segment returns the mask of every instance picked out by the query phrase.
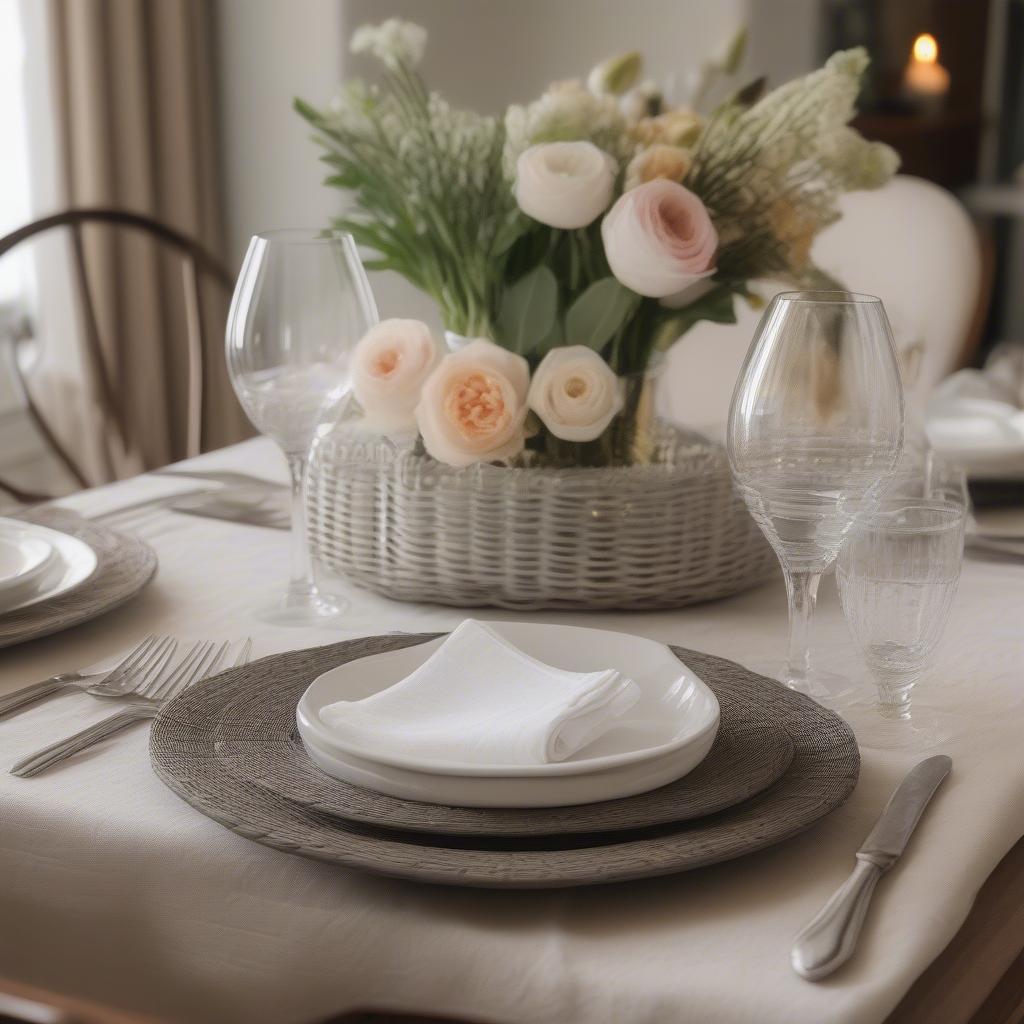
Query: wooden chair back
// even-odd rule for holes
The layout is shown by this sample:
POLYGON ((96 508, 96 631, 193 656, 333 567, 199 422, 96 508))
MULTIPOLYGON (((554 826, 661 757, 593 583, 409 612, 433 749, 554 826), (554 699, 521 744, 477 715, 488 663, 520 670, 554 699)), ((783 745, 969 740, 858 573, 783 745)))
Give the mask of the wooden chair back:
MULTIPOLYGON (((95 303, 89 279, 83 229, 88 225, 104 225, 143 233, 164 250, 171 252, 180 262, 182 293, 187 339, 187 408, 185 454, 190 457, 202 451, 205 384, 204 356, 211 342, 203 313, 201 281, 206 278, 230 295, 234 281, 222 262, 192 238, 148 216, 124 210, 105 208, 74 208, 36 220, 0 238, 0 259, 19 245, 46 232, 62 229, 70 231, 73 281, 81 306, 83 355, 96 389, 95 400, 106 423, 119 432, 122 444, 126 446, 128 429, 123 402, 116 388, 104 352, 95 303)), ((10 360, 26 410, 45 442, 81 486, 91 485, 76 456, 62 444, 22 378, 17 356, 10 360)), ((220 344, 219 332, 214 343, 220 344)))

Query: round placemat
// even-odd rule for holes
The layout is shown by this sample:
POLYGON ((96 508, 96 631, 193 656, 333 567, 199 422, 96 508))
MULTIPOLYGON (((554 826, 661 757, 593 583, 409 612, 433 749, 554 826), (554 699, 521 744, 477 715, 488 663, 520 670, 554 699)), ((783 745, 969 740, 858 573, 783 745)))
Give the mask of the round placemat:
POLYGON ((151 580, 157 568, 157 559, 153 550, 136 536, 117 532, 90 521, 69 510, 49 507, 36 509, 17 517, 74 536, 90 546, 97 554, 97 566, 91 576, 78 586, 58 596, 0 616, 0 648, 49 635, 99 616, 127 602, 151 580))
MULTIPOLYGON (((193 723, 214 718, 222 703, 217 690, 234 685, 238 677, 257 669, 264 679, 287 679, 302 673, 308 682, 339 663, 431 639, 427 636, 381 636, 274 656, 195 685, 162 709, 149 736, 151 760, 158 777, 187 802, 236 833, 267 846, 298 855, 396 877, 432 883, 492 888, 550 888, 615 882, 680 872, 746 855, 800 833, 844 802, 858 781, 860 757, 852 731, 840 718, 807 698, 725 659, 679 648, 672 649, 717 693, 728 688, 760 702, 771 716, 777 717, 792 739, 795 752, 790 767, 775 785, 737 806, 696 821, 628 832, 519 839, 459 838, 375 829, 306 808, 239 779, 210 750, 208 732, 193 723)), ((246 738, 244 726, 235 739, 246 738)))
POLYGON ((307 808, 376 827, 446 835, 528 837, 635 829, 699 818, 742 802, 776 782, 790 765, 794 746, 784 727, 759 701, 726 685, 715 688, 721 711, 721 724, 713 748, 697 768, 674 783, 631 797, 584 805, 523 809, 457 807, 395 798, 336 780, 310 761, 295 726, 295 707, 309 684, 305 670, 286 676, 270 662, 264 668, 238 674, 217 689, 217 712, 205 705, 202 716, 188 723, 207 735, 207 749, 236 777, 307 808))

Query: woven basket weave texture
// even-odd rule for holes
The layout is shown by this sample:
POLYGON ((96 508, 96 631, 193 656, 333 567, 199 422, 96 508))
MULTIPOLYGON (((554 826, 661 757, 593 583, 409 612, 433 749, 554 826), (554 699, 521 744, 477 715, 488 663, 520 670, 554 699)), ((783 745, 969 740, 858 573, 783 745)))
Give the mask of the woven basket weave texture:
POLYGON ((670 608, 724 597, 756 585, 778 570, 777 559, 734 490, 725 450, 699 435, 662 426, 655 459, 650 464, 601 468, 507 467, 484 464, 457 470, 416 452, 350 432, 337 432, 322 444, 311 473, 307 502, 312 553, 328 568, 376 592, 401 600, 515 609, 670 608))

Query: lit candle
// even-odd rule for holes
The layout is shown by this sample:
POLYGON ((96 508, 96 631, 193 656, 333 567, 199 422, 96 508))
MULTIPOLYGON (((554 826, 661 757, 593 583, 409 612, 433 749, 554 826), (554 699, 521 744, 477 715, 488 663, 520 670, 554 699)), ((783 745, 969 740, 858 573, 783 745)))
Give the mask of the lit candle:
POLYGON ((903 78, 903 90, 905 95, 920 108, 929 111, 935 111, 941 107, 950 86, 950 74, 938 61, 938 43, 931 34, 923 33, 916 38, 913 44, 911 58, 906 68, 903 78))

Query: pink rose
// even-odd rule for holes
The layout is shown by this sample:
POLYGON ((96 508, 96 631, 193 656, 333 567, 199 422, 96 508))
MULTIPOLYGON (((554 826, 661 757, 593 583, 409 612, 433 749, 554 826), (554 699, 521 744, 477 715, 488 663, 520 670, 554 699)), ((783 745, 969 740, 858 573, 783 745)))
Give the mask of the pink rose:
POLYGON ((475 339, 459 350, 446 356, 425 382, 415 416, 427 452, 440 462, 459 467, 479 462, 510 458, 522 451, 525 442, 524 425, 527 409, 526 401, 529 384, 529 368, 525 359, 484 339, 475 339))
POLYGON ((679 183, 664 179, 655 179, 625 192, 606 215, 601 226, 606 257, 614 276, 624 285, 640 295, 661 298, 676 296, 715 272, 715 258, 718 245, 718 236, 705 206, 697 196, 679 183))
POLYGON ((411 431, 415 429, 415 408, 418 403, 422 386, 438 359, 438 347, 427 325, 417 320, 387 319, 372 327, 355 346, 352 359, 352 378, 354 394, 366 415, 366 424, 370 429, 385 433, 411 431))

